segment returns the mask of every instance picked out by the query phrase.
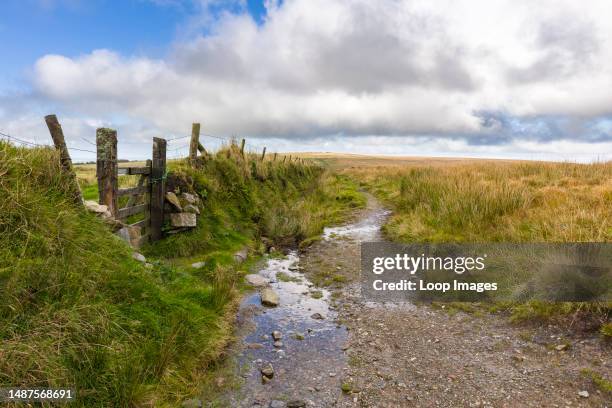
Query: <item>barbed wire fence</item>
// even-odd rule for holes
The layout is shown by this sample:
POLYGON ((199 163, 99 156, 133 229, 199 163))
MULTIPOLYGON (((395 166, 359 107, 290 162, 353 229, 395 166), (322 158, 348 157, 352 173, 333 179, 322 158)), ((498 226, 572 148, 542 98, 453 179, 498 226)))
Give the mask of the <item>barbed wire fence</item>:
MULTIPOLYGON (((91 140, 83 136, 79 136, 78 140, 72 138, 67 144, 68 151, 80 153, 72 156, 75 163, 92 163, 96 161, 96 150, 88 147, 96 147, 95 140, 91 140)), ((191 138, 192 135, 170 137, 165 140, 168 142, 168 159, 173 160, 188 158, 190 146, 189 142, 185 143, 185 139, 191 138)), ((229 137, 225 136, 215 135, 208 133, 202 133, 198 136, 210 139, 206 145, 206 149, 211 152, 216 151, 229 144, 233 143, 237 144, 240 139, 236 136, 229 137)), ((0 130, 0 138, 13 144, 31 148, 54 148, 52 144, 39 143, 38 140, 33 141, 23 137, 17 137, 10 133, 0 130)), ((147 160, 148 158, 144 152, 139 152, 135 153, 133 147, 145 145, 147 142, 143 141, 123 140, 118 140, 118 146, 125 145, 129 149, 120 149, 120 151, 127 151, 133 153, 124 158, 119 157, 119 160, 134 161, 147 160)), ((264 152, 266 146, 244 141, 244 145, 252 153, 264 152)))

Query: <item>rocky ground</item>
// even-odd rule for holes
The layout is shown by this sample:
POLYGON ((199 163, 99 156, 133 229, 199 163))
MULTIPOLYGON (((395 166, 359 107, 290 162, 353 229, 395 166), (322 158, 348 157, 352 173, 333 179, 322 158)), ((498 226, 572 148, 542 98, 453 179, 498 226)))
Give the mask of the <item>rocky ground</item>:
POLYGON ((372 199, 368 205, 356 224, 327 230, 325 237, 283 270, 294 269, 289 278, 304 274, 294 291, 281 288, 277 274, 265 276, 280 295, 279 305, 271 309, 259 306, 257 294, 243 305, 241 317, 244 342, 238 355, 244 381, 240 392, 233 392, 228 400, 231 406, 264 407, 604 407, 612 406, 611 395, 599 389, 591 378, 593 373, 612 379, 612 347, 595 333, 570 331, 557 325, 510 324, 506 316, 487 313, 466 313, 454 309, 407 305, 366 303, 359 295, 359 241, 380 239, 379 229, 387 213, 372 199), (281 345, 275 345, 272 333, 275 329, 282 333, 281 345))

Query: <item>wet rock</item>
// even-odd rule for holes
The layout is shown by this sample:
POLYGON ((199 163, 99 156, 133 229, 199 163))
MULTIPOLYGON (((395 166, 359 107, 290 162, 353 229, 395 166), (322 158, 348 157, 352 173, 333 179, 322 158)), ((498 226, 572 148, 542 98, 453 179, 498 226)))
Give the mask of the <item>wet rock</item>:
POLYGON ((199 269, 203 267, 204 265, 205 267, 205 262, 203 261, 199 262, 198 262, 191 264, 191 266, 192 268, 199 269))
POLYGON ((268 364, 261 368, 260 371, 262 375, 263 376, 269 378, 269 379, 273 377, 274 375, 274 371, 273 367, 269 362, 268 364))
POLYGON ((583 390, 578 392, 578 395, 583 398, 588 398, 590 394, 585 390, 583 390))
POLYGON ((170 216, 171 226, 176 228, 189 227, 189 228, 196 227, 197 221, 196 214, 190 213, 171 213, 170 216))
POLYGON ((135 252, 132 254, 132 258, 142 263, 146 263, 146 258, 141 254, 137 252, 135 252))
POLYGON ((256 287, 260 287, 267 286, 269 282, 267 279, 260 275, 256 274, 249 274, 245 276, 246 281, 251 285, 256 287))
POLYGON ((275 341, 279 341, 282 337, 282 333, 279 331, 276 330, 271 333, 272 337, 275 341))
POLYGON ((279 348, 283 347, 284 344, 280 341, 275 341, 273 344, 274 347, 279 348))
POLYGON ((285 402, 283 401, 278 400, 274 400, 270 402, 269 407, 270 408, 285 408, 286 406, 285 402))
POLYGON ((262 344, 258 343, 248 343, 247 345, 246 343, 246 348, 251 349, 260 349, 264 347, 262 344))
POLYGON ((182 207, 178 198, 175 193, 171 192, 167 192, 165 197, 166 201, 172 205, 176 210, 181 211, 182 211, 182 207))
POLYGON ((183 211, 188 213, 192 213, 198 215, 200 214, 200 211, 197 206, 196 206, 189 204, 184 207, 183 211))
POLYGON ((322 320, 326 318, 321 314, 319 313, 315 313, 311 315, 311 318, 318 320, 322 320))
POLYGON ((288 402, 286 406, 288 408, 302 408, 306 407, 306 402, 303 400, 292 400, 288 402))
POLYGON ((262 305, 271 307, 275 307, 278 306, 279 302, 279 297, 277 293, 273 290, 270 288, 264 288, 261 292, 261 301, 262 305))
POLYGON ((190 399, 185 401, 181 404, 181 407, 184 408, 202 408, 203 406, 203 404, 201 400, 197 399, 190 399))

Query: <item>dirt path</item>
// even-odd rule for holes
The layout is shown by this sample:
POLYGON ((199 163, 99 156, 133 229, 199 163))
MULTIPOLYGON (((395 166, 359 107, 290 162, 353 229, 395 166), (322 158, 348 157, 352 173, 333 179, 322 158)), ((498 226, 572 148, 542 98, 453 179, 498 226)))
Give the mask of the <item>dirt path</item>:
POLYGON ((271 260, 259 273, 280 296, 280 304, 274 308, 263 308, 258 292, 243 301, 239 316, 242 343, 235 355, 244 383, 240 390, 228 396, 228 405, 244 407, 591 407, 612 406, 609 394, 599 391, 581 370, 586 369, 610 378, 612 373, 611 348, 596 335, 575 335, 551 325, 537 327, 510 325, 503 316, 457 313, 409 304, 378 304, 366 302, 359 295, 359 242, 381 240, 380 229, 388 213, 370 196, 368 208, 360 214, 356 223, 326 230, 323 240, 302 254, 292 253, 282 260, 271 260), (273 344, 272 331, 281 332, 280 343, 273 344), (261 373, 270 366, 274 372, 270 379, 261 373), (567 343, 563 351, 554 348, 567 343))

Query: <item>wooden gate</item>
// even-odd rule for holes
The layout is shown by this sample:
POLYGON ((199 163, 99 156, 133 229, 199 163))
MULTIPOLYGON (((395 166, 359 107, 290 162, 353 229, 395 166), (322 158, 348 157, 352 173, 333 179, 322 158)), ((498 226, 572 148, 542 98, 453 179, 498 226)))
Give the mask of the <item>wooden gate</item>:
POLYGON ((119 167, 117 157, 117 133, 114 129, 98 128, 96 134, 97 160, 97 174, 99 197, 99 203, 107 206, 113 217, 132 227, 140 228, 140 244, 161 239, 162 235, 163 212, 165 191, 166 167, 166 139, 153 138, 153 159, 146 161, 143 167, 123 166, 119 167), (132 175, 140 177, 136 186, 122 189, 119 188, 119 175, 132 175), (130 224, 127 223, 130 217, 139 215, 142 214, 142 218, 130 224), (126 204, 120 208, 120 203, 126 204))

